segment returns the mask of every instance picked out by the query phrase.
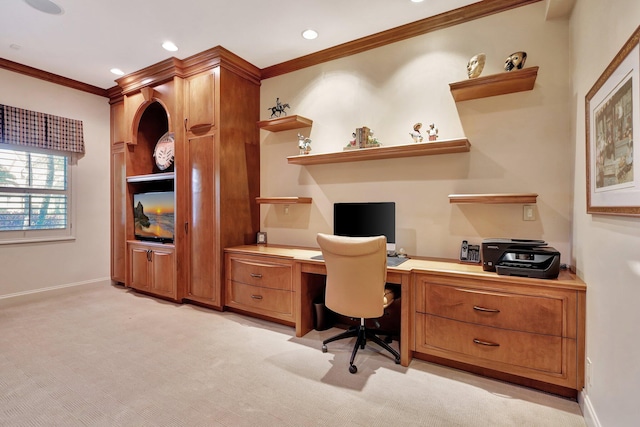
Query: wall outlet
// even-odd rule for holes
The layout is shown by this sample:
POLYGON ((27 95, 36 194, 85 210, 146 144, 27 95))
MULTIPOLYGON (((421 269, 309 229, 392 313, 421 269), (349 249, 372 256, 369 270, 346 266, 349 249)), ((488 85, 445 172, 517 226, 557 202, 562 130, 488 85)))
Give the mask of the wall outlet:
POLYGON ((536 219, 535 216, 535 207, 531 205, 524 205, 523 208, 523 221, 533 221, 536 219))
POLYGON ((590 390, 592 386, 592 364, 591 360, 587 356, 586 361, 586 380, 585 378, 586 385, 588 390, 590 390))

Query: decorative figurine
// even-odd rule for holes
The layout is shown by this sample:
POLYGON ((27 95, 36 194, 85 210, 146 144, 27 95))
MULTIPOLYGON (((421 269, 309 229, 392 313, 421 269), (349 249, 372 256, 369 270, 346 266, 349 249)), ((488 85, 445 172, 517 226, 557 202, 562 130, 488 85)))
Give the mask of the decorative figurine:
POLYGON ((470 79, 479 77, 484 67, 486 59, 486 55, 483 53, 479 53, 470 59, 467 65, 467 72, 470 79))
POLYGON ((514 68, 519 70, 523 68, 527 57, 527 53, 522 51, 512 53, 506 60, 504 67, 505 71, 509 72, 513 70, 514 68))
POLYGON ((431 141, 436 141, 438 137, 438 128, 435 127, 434 123, 431 123, 427 132, 428 134, 428 140, 431 141))
POLYGON ((286 116, 285 108, 290 108, 290 105, 287 103, 281 103, 278 96, 278 98, 276 98, 276 105, 273 107, 268 108, 269 111, 270 109, 272 113, 270 117, 270 118, 279 117, 283 114, 286 116))
POLYGON ((415 143, 418 143, 423 141, 423 137, 420 132, 421 126, 422 128, 422 123, 415 123, 413 127, 413 132, 410 132, 409 134, 415 143))
POLYGON ((300 152, 301 156, 303 154, 308 154, 311 150, 311 144, 312 140, 308 137, 306 137, 300 134, 298 134, 298 145, 300 152))
POLYGON ((357 144, 357 139, 356 132, 353 132, 352 134, 352 138, 344 149, 346 150, 348 149, 352 149, 359 148, 357 144))

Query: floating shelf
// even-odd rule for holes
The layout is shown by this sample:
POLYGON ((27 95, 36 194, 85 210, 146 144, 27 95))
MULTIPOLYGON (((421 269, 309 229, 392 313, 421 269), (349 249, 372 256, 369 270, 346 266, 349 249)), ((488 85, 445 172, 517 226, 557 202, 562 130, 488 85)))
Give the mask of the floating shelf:
POLYGON ((312 203, 312 197, 256 197, 256 202, 259 204, 308 204, 312 203))
POLYGON ((438 142, 418 143, 407 145, 399 145, 367 148, 348 150, 340 152, 315 154, 291 156, 286 158, 289 164, 308 165, 337 163, 396 158, 456 153, 466 152, 470 151, 470 142, 466 139, 446 140, 438 142))
POLYGON ((175 172, 167 172, 163 173, 159 173, 142 175, 130 176, 126 178, 126 182, 133 183, 146 182, 168 180, 174 180, 175 176, 175 172))
POLYGON ((450 83, 450 89, 455 101, 462 101, 513 93, 522 91, 533 90, 539 67, 536 66, 514 71, 491 75, 454 83, 450 83))
POLYGON ((257 124, 258 128, 273 132, 275 132, 303 128, 312 126, 313 120, 300 116, 296 115, 294 116, 286 116, 268 120, 260 121, 257 124))
POLYGON ((448 196, 451 204, 458 203, 496 204, 535 204, 538 195, 534 193, 501 193, 499 194, 451 194, 448 196))

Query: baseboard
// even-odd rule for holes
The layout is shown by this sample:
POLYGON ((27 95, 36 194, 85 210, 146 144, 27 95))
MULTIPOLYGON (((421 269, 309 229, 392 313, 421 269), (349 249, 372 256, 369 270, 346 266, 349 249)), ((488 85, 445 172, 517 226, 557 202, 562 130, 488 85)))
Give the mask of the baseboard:
POLYGON ((73 293, 87 288, 85 286, 97 285, 106 285, 111 283, 111 278, 101 278, 91 280, 43 288, 27 291, 4 295, 0 295, 0 307, 6 307, 12 305, 21 304, 35 301, 55 295, 60 295, 73 293))
POLYGON ((583 389, 579 394, 578 402, 582 412, 587 427, 601 427, 600 423, 593 407, 588 396, 583 389))

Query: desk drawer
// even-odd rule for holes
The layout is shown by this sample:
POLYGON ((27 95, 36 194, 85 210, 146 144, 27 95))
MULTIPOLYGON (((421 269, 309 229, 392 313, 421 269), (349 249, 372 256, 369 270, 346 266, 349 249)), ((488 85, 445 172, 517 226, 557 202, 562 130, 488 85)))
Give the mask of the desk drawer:
POLYGON ((461 355, 471 356, 477 361, 473 364, 482 365, 481 360, 496 362, 556 374, 562 374, 562 341, 561 337, 506 330, 462 322, 425 314, 416 314, 416 350, 427 354, 432 352, 434 348, 461 355))
POLYGON ((416 311, 462 321, 513 330, 558 336, 562 336, 563 328, 563 298, 533 296, 503 292, 486 291, 458 286, 440 285, 423 281, 418 283, 416 291, 416 311))
POLYGON ((227 306, 234 307, 261 314, 270 315, 277 314, 292 317, 293 313, 293 293, 289 291, 258 287, 233 281, 227 281, 227 306))
POLYGON ((258 259, 230 257, 230 266, 229 279, 233 281, 260 287, 292 291, 292 268, 290 264, 265 262, 258 259))

